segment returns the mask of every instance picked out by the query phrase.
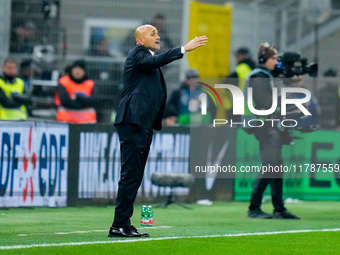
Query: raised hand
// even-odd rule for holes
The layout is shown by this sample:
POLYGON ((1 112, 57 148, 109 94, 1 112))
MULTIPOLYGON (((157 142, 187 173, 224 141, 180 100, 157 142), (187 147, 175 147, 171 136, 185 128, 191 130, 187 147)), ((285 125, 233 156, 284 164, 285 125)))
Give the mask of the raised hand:
POLYGON ((184 47, 184 49, 186 52, 191 51, 199 47, 203 46, 208 42, 208 38, 205 36, 199 36, 201 37, 196 37, 187 43, 184 47))

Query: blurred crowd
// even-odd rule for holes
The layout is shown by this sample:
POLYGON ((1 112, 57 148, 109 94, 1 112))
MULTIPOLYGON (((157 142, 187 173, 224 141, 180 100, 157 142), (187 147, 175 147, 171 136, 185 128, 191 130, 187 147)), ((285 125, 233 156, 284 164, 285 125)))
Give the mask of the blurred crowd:
MULTIPOLYGON (((10 57, 3 61, 2 72, 0 79, 0 120, 27 120, 36 116, 36 109, 40 107, 46 110, 48 118, 63 122, 78 123, 113 122, 115 114, 116 100, 119 96, 122 73, 122 65, 109 63, 106 59, 117 57, 117 52, 112 50, 112 43, 102 30, 93 33, 90 39, 89 47, 84 54, 84 58, 68 64, 62 63, 55 67, 57 71, 53 73, 52 61, 47 59, 54 53, 47 47, 41 47, 40 40, 37 35, 37 24, 30 20, 16 25, 12 28, 10 51, 12 53, 32 54, 32 58, 22 60, 19 64, 14 58, 10 57), (55 81, 54 86, 44 87, 31 81, 37 79, 55 81), (89 56, 97 58, 94 62, 84 61, 89 56), (47 100, 47 93, 51 97, 47 100), (104 118, 103 108, 106 112, 104 118), (65 70, 60 70, 61 66, 65 70)), ((205 92, 199 88, 200 75, 197 69, 187 69, 184 79, 168 96, 163 124, 168 126, 201 124, 210 123, 216 116, 217 110, 209 96, 207 100, 208 112, 205 116, 201 114, 201 94, 205 92)), ((337 71, 330 67, 323 75, 325 83, 321 87, 316 89, 315 101, 321 110, 319 120, 321 128, 328 129, 340 129, 340 88, 337 79, 337 71)), ((244 86, 244 80, 257 64, 250 50, 246 47, 240 47, 234 51, 234 68, 225 79, 225 83, 234 82, 242 91, 244 86)), ((175 46, 166 29, 166 17, 162 14, 157 14, 148 22, 158 29, 161 40, 161 51, 167 50, 175 46)), ((232 98, 230 92, 222 98, 224 107, 222 111, 224 118, 240 122, 240 116, 233 115, 232 98)), ((131 30, 122 41, 119 48, 119 53, 123 58, 135 44, 134 37, 134 30, 131 30)), ((303 83, 302 76, 299 84, 303 83)))

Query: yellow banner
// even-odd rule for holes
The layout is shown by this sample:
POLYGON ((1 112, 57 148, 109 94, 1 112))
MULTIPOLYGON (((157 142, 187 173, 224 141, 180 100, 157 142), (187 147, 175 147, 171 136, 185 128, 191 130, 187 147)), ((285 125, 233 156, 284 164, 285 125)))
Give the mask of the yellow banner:
POLYGON ((205 78, 222 77, 226 77, 229 71, 230 44, 231 34, 232 10, 231 5, 219 5, 200 3, 192 0, 190 8, 189 35, 189 40, 193 39, 195 36, 206 35, 208 38, 208 45, 196 50, 194 54, 188 54, 189 67, 197 69, 200 73, 200 77, 205 78))

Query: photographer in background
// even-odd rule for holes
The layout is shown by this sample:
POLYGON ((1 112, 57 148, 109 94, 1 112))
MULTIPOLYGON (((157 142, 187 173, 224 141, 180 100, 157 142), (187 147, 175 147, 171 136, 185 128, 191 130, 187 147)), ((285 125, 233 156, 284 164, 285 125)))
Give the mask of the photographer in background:
POLYGON ((13 58, 7 58, 4 62, 2 70, 4 75, 0 77, 0 120, 27 120, 27 110, 25 105, 23 104, 25 101, 23 97, 24 89, 24 81, 17 77, 18 72, 18 68, 17 63, 13 58))
MULTIPOLYGON (((271 218, 280 219, 299 219, 301 218, 288 212, 284 206, 282 195, 283 191, 283 172, 265 174, 259 173, 254 183, 250 203, 248 214, 248 218, 258 218, 267 219, 271 218), (273 215, 266 213, 261 210, 261 204, 264 191, 269 184, 271 189, 272 202, 274 207, 274 211, 273 215)), ((277 64, 277 50, 266 42, 259 45, 258 54, 258 58, 259 66, 254 69, 248 76, 246 80, 244 90, 245 101, 247 98, 247 92, 248 87, 253 88, 253 100, 256 109, 270 109, 272 105, 272 89, 274 86, 274 78, 271 73, 275 68, 277 64)), ((260 144, 260 153, 262 165, 275 167, 283 165, 282 156, 282 133, 279 127, 276 126, 272 127, 272 122, 265 122, 264 126, 257 128, 248 128, 245 130, 249 133, 253 133, 260 144)), ((273 120, 272 114, 269 116, 263 116, 273 120)), ((252 117, 249 114, 242 118, 252 117)))

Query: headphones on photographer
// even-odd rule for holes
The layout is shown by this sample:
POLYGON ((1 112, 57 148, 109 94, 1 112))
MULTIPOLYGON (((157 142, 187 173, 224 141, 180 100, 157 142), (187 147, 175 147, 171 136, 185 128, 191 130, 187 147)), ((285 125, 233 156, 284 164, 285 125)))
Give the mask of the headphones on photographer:
POLYGON ((267 42, 264 43, 264 47, 263 49, 258 57, 258 60, 259 64, 264 64, 267 60, 268 58, 266 56, 267 50, 272 46, 267 42))

